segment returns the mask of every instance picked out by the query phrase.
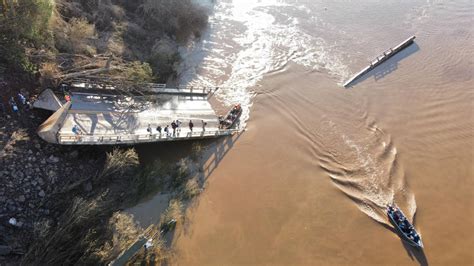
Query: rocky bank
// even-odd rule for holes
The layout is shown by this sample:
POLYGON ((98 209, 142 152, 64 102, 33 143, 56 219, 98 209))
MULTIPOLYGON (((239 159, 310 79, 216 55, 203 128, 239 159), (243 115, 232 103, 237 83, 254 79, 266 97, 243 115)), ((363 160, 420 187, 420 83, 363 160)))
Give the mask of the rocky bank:
POLYGON ((50 113, 37 110, 29 110, 26 106, 21 108, 18 115, 7 111, 0 114, 0 262, 6 262, 9 258, 23 254, 41 224, 53 223, 60 214, 68 193, 74 191, 86 194, 92 190, 92 183, 87 180, 99 171, 98 169, 104 159, 103 153, 92 152, 90 147, 67 147, 50 144, 40 139, 36 133, 36 129, 50 113))

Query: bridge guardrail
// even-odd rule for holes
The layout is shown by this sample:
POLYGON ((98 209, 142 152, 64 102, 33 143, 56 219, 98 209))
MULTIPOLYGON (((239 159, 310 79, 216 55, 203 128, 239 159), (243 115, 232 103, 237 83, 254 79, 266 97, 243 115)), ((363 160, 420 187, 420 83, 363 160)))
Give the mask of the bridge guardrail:
POLYGON ((196 94, 201 94, 208 95, 213 93, 220 88, 218 87, 213 87, 191 86, 183 86, 181 85, 177 87, 173 88, 169 88, 164 84, 148 84, 149 88, 147 89, 154 92, 171 93, 175 93, 196 94))
POLYGON ((163 134, 130 134, 120 135, 116 134, 112 135, 107 134, 97 135, 90 135, 80 134, 76 135, 72 134, 59 134, 57 138, 59 144, 94 144, 98 145, 105 144, 113 144, 142 143, 151 142, 168 141, 190 139, 197 139, 230 135, 241 130, 238 129, 227 129, 225 130, 220 130, 200 131, 183 133, 179 132, 174 136, 171 134, 161 133, 163 134))

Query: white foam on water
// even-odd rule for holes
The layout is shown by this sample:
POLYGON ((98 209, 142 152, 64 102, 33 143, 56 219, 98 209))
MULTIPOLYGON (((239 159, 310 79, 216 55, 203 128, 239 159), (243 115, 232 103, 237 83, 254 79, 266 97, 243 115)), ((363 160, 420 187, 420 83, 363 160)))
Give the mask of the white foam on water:
POLYGON ((321 126, 329 131, 325 136, 326 150, 340 150, 336 157, 328 152, 325 157, 330 160, 320 160, 320 165, 327 173, 337 187, 350 198, 354 201, 359 209, 378 222, 388 224, 385 212, 385 205, 395 203, 404 210, 410 220, 414 217, 417 208, 415 197, 407 184, 405 173, 397 161, 397 150, 389 135, 380 131, 374 132, 369 129, 356 132, 348 136, 335 122, 325 119, 321 126))
MULTIPOLYGON (((274 0, 263 0, 259 1, 241 0, 242 1, 219 2, 214 6, 210 16, 208 29, 200 41, 189 47, 182 48, 180 52, 184 60, 180 67, 181 83, 198 86, 220 86, 216 94, 219 100, 229 105, 239 103, 244 107, 243 122, 248 119, 254 93, 252 89, 266 74, 281 70, 291 61, 312 70, 326 71, 340 83, 351 74, 341 58, 323 38, 313 36, 305 32, 299 25, 299 20, 284 11, 299 10, 305 10, 305 7, 290 4, 274 0)), ((315 24, 319 20, 315 18, 315 24)))

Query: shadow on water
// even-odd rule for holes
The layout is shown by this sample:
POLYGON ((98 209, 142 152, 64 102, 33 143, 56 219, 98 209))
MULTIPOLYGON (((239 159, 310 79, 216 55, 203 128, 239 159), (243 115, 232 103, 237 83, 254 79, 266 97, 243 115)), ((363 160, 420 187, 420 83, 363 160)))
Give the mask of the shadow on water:
MULTIPOLYGON (((429 265, 428 261, 426 257, 423 249, 417 248, 414 247, 408 244, 407 244, 402 238, 401 241, 408 255, 412 260, 416 259, 421 266, 425 266, 429 265)), ((416 223, 416 221, 417 213, 415 213, 413 217, 413 221, 412 222, 414 226, 416 223)))
MULTIPOLYGON (((198 153, 198 158, 193 158, 194 162, 198 164, 200 170, 191 172, 191 175, 197 177, 203 188, 206 181, 209 177, 219 165, 222 160, 234 145, 237 140, 239 139, 243 132, 230 136, 214 139, 170 142, 136 145, 135 147, 139 156, 141 165, 146 165, 157 160, 167 163, 175 163, 180 160, 192 157, 196 144, 202 147, 202 151, 198 153)), ((141 250, 145 251, 142 263, 153 261, 152 254, 147 254, 146 249, 142 248, 145 240, 139 240, 126 251, 127 257, 132 256, 141 250), (132 249, 135 245, 138 249, 132 249)), ((170 248, 176 235, 177 230, 170 230, 162 236, 166 247, 170 248)), ((155 202, 145 207, 149 212, 156 212, 158 209, 155 202)), ((184 233, 188 232, 189 223, 183 223, 182 226, 184 233)), ((185 209, 196 203, 196 201, 186 202, 183 209, 185 209)), ((152 224, 159 222, 160 213, 153 220, 152 224)), ((161 265, 167 265, 166 261, 161 265)))
POLYGON ((353 81, 347 88, 351 88, 356 85, 368 79, 372 79, 376 82, 381 79, 382 79, 393 72, 398 69, 399 62, 415 53, 421 49, 415 41, 414 43, 409 46, 378 66, 373 69, 359 78, 353 81))
MULTIPOLYGON (((184 159, 192 159, 191 164, 195 165, 194 170, 190 173, 190 177, 195 177, 202 188, 206 187, 206 182, 208 178, 219 165, 222 160, 231 149, 243 133, 244 132, 240 132, 231 136, 223 137, 215 139, 191 140, 187 141, 177 141, 136 145, 135 148, 138 154, 141 165, 148 165, 158 161, 168 164, 174 164, 184 159), (200 152, 196 153, 195 148, 196 145, 202 148, 200 152)), ((145 207, 151 210, 157 210, 154 202, 145 207)), ((157 194, 142 199, 139 203, 148 201, 152 198, 157 196, 157 194)), ((168 190, 168 194, 173 192, 168 190)), ((163 195, 163 192, 158 193, 163 195)))
POLYGON ((425 266, 429 265, 428 261, 426 257, 423 249, 417 248, 410 245, 402 239, 401 238, 401 242, 405 249, 408 255, 412 261, 416 259, 416 260, 421 266, 425 266))
MULTIPOLYGON (((406 252, 409 257, 413 262, 416 258, 416 260, 421 266, 425 266, 429 265, 428 261, 424 252, 424 249, 421 249, 417 247, 415 247, 406 242, 397 230, 393 227, 386 223, 383 223, 376 221, 388 230, 399 237, 401 243, 405 249, 406 252)), ((416 224, 415 223, 416 213, 413 219, 413 224, 416 224)))
POLYGON ((160 160, 164 162, 175 162, 185 158, 192 154, 194 144, 198 144, 204 148, 202 153, 199 159, 199 163, 201 167, 200 176, 200 180, 205 181, 218 166, 221 161, 230 150, 243 133, 242 131, 232 136, 224 137, 213 139, 208 139, 187 141, 167 142, 148 144, 141 144, 136 146, 137 151, 139 154, 140 160, 144 163, 152 162, 156 160, 160 160))

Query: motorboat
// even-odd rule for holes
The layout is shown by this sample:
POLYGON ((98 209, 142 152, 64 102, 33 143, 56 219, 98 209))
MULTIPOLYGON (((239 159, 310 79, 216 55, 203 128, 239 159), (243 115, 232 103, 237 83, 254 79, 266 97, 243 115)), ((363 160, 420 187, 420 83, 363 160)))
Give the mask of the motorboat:
POLYGON ((229 129, 233 127, 239 119, 242 113, 242 108, 240 104, 235 104, 228 113, 224 116, 219 117, 219 124, 220 128, 225 129, 229 129))
POLYGON ((395 205, 387 205, 387 214, 391 222, 397 229, 402 236, 404 240, 405 240, 411 245, 419 248, 423 248, 423 244, 420 235, 416 231, 414 227, 408 220, 400 208, 395 205))

